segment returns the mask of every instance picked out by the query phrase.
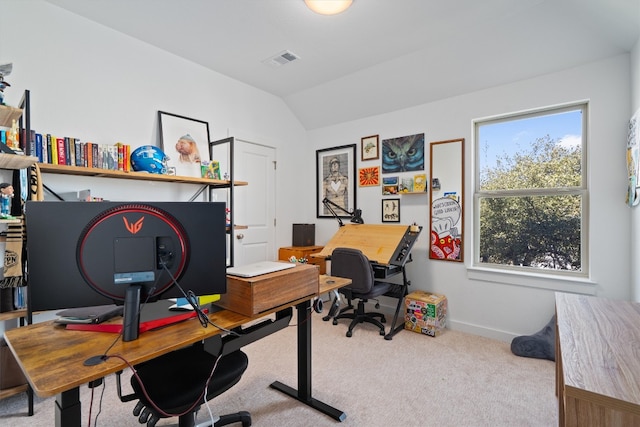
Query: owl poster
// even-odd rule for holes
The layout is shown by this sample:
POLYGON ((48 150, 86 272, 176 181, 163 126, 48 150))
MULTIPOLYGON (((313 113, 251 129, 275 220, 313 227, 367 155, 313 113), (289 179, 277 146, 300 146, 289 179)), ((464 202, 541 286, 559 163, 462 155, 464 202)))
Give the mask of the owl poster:
POLYGON ((382 174, 412 171, 420 171, 424 170, 424 145, 425 138, 424 133, 382 140, 382 174))

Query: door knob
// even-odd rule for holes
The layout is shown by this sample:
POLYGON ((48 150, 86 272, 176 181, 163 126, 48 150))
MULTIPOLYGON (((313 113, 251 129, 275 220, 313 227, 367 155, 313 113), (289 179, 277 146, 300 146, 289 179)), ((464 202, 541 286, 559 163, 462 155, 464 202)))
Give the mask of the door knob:
POLYGON ((244 238, 244 235, 241 233, 238 233, 236 237, 239 241, 240 240, 244 238))

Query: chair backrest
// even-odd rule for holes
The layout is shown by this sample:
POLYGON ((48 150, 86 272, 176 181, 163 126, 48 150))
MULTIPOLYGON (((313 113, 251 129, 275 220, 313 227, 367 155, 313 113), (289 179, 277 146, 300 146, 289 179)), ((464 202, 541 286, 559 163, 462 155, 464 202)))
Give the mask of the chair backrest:
POLYGON ((367 293, 374 287, 374 275, 373 268, 368 258, 358 249, 338 247, 333 250, 331 257, 331 275, 341 277, 352 279, 352 284, 347 287, 355 292, 362 293, 367 293))

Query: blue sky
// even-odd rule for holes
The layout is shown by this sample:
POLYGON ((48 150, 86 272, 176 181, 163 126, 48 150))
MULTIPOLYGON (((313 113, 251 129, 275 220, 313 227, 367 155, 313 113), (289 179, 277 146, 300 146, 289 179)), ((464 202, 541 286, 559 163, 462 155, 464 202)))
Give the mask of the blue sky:
POLYGON ((548 135, 560 144, 574 147, 582 142, 582 113, 580 109, 548 115, 539 116, 490 124, 481 127, 479 133, 479 159, 480 170, 495 163, 496 156, 511 155, 517 152, 523 153, 527 151, 530 144, 538 138, 548 135))

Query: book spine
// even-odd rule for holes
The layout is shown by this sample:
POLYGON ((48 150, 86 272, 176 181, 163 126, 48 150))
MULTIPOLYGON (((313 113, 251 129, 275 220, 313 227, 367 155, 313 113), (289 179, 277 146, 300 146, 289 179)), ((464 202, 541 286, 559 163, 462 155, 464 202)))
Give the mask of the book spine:
POLYGON ((95 143, 93 144, 92 145, 92 167, 97 168, 99 167, 99 162, 98 164, 99 156, 99 144, 95 143))
POLYGON ((130 157, 131 151, 131 147, 129 144, 125 144, 124 148, 124 152, 123 161, 124 170, 128 172, 131 171, 130 157))
POLYGON ((70 137, 64 137, 63 141, 64 155, 65 165, 70 165, 70 156, 71 158, 70 150, 70 146, 71 142, 70 141, 70 137))
POLYGON ((43 155, 43 135, 41 134, 36 133, 35 138, 35 148, 36 152, 35 154, 38 159, 39 162, 42 163, 46 162, 43 155))
POLYGON ((50 159, 52 164, 58 164, 57 142, 57 138, 53 135, 51 135, 51 155, 50 159))
POLYGON ((61 165, 65 165, 66 163, 66 158, 65 139, 63 138, 56 138, 57 148, 57 164, 61 165))
POLYGON ((124 161, 123 163, 124 157, 124 147, 122 143, 118 142, 116 145, 117 149, 117 170, 122 171, 124 171, 124 161))
POLYGON ((70 165, 75 166, 75 150, 76 138, 70 137, 69 138, 69 144, 68 151, 67 164, 70 165))
POLYGON ((36 156, 36 134, 35 130, 30 130, 29 142, 29 146, 28 155, 35 156, 36 156))
POLYGON ((75 145, 75 161, 74 165, 77 166, 84 166, 84 164, 82 158, 82 143, 78 140, 76 138, 75 145))
POLYGON ((92 147, 93 143, 91 142, 86 142, 85 147, 85 167, 92 167, 93 151, 92 147))

